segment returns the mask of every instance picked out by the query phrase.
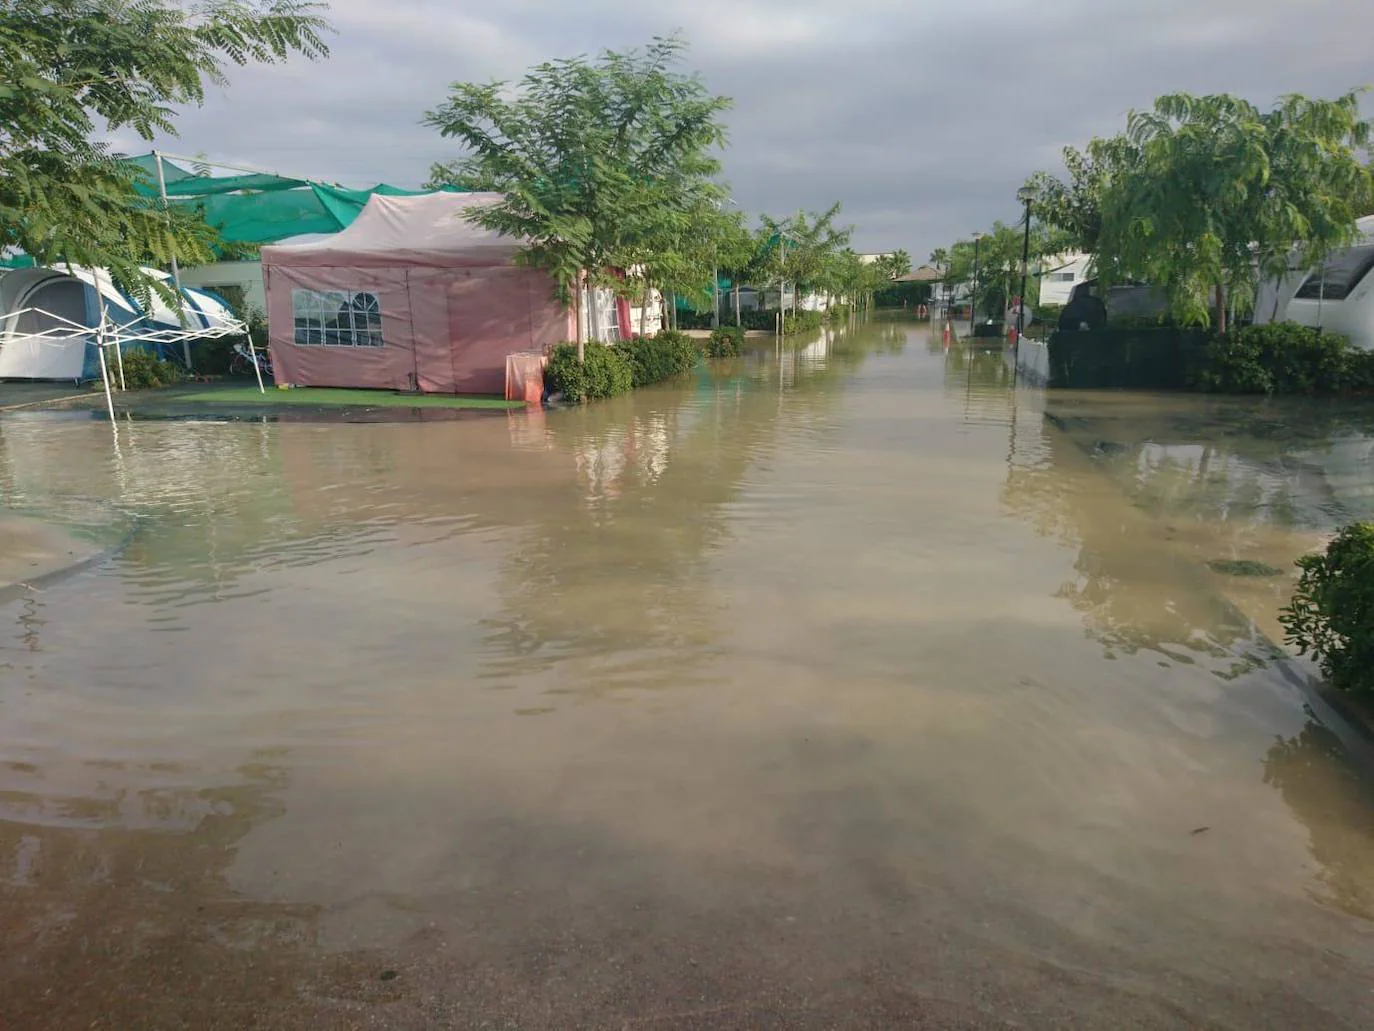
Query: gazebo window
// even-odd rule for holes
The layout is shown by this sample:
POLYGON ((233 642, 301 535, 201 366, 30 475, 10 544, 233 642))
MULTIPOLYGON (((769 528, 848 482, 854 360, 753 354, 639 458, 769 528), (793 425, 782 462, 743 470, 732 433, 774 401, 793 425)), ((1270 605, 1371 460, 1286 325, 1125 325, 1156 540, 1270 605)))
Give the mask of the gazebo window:
POLYGON ((295 344, 307 346, 337 346, 380 347, 384 346, 379 300, 375 294, 363 291, 320 291, 305 289, 292 289, 292 300, 295 344))

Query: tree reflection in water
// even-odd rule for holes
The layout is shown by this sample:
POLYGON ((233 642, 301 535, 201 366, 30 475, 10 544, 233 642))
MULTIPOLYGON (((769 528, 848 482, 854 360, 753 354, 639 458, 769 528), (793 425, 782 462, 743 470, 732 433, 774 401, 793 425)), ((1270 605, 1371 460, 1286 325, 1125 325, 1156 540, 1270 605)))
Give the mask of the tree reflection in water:
POLYGON ((1374 787, 1352 760, 1338 737, 1309 714, 1308 722, 1297 736, 1276 739, 1263 760, 1264 782, 1276 788, 1309 832, 1309 849, 1320 867, 1320 878, 1330 891, 1330 902, 1349 914, 1374 919, 1374 787))

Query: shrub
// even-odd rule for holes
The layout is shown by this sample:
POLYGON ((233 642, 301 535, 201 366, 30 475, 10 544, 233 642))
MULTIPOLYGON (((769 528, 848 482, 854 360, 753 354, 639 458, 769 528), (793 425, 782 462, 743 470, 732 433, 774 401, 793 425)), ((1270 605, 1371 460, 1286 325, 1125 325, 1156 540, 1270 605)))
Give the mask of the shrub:
POLYGON ((784 316, 783 325, 783 335, 792 335, 818 329, 822 326, 824 319, 822 312, 801 310, 794 313, 790 313, 784 316))
POLYGON ((698 312, 687 309, 678 309, 675 319, 677 326, 683 329, 707 329, 711 327, 712 317, 710 312, 698 312))
POLYGON ((585 362, 578 361, 576 344, 560 343, 552 349, 544 374, 545 382, 550 393, 562 394, 563 398, 570 403, 577 403, 619 395, 631 391, 633 384, 633 373, 629 359, 615 349, 596 342, 588 342, 585 346, 585 362))
POLYGON ((845 303, 839 303, 831 306, 825 314, 825 320, 829 322, 842 322, 847 320, 852 310, 852 305, 845 303))
POLYGON ((1368 360, 1342 337, 1288 322, 1243 327, 1213 339, 1200 351, 1186 378, 1191 388, 1220 393, 1335 394, 1363 386, 1356 381, 1367 377, 1368 360))
POLYGON ((741 311, 740 316, 741 325, 746 329, 776 332, 776 322, 777 312, 772 310, 747 309, 741 311))
POLYGON ((696 343, 684 333, 673 331, 663 331, 653 337, 636 336, 617 345, 617 349, 627 358, 632 369, 634 387, 642 387, 665 380, 690 370, 696 363, 699 353, 696 343))
POLYGON ((229 372, 233 354, 233 344, 241 342, 241 338, 218 337, 193 340, 190 346, 193 371, 199 375, 223 375, 229 372))
POLYGON ((1374 695, 1374 523, 1358 523, 1343 528, 1322 554, 1307 555, 1297 563, 1302 572, 1292 600, 1280 616, 1288 643, 1296 645, 1301 655, 1311 653, 1318 661, 1325 677, 1333 687, 1353 694, 1374 695))
POLYGON ((704 349, 706 354, 714 359, 737 357, 743 345, 745 331, 741 327, 727 326, 721 326, 713 331, 704 349))
POLYGON ((1213 393, 1240 394, 1271 393, 1274 387, 1273 377, 1264 364, 1257 339, 1236 333, 1213 338, 1204 345, 1186 373, 1185 380, 1190 389, 1213 393))
MULTIPOLYGON (((163 360, 152 352, 139 349, 131 349, 123 351, 122 362, 124 387, 129 390, 160 388, 180 382, 184 377, 182 370, 173 363, 163 360)), ((118 387, 120 383, 119 365, 120 359, 109 353, 109 373, 112 385, 118 387)))

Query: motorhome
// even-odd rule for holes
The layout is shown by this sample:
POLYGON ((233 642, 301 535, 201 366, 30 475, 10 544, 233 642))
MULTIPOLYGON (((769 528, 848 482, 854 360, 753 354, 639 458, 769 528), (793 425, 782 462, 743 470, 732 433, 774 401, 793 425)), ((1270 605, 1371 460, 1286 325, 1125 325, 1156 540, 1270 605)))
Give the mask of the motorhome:
POLYGON ((1289 321, 1345 336, 1355 347, 1374 351, 1374 215, 1357 221, 1358 239, 1353 246, 1333 252, 1317 269, 1297 270, 1279 280, 1262 284, 1257 294, 1254 316, 1254 323, 1289 321))

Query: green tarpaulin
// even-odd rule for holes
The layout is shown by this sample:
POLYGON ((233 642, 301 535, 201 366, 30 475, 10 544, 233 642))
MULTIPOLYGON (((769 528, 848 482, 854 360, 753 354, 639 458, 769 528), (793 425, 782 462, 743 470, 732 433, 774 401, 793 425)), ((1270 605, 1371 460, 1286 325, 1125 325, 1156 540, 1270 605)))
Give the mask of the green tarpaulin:
MULTIPOLYGON (((372 195, 409 196, 432 191, 415 191, 382 184, 360 191, 314 181, 260 173, 215 177, 188 170, 164 158, 161 162, 169 204, 196 208, 227 243, 269 244, 297 235, 335 233, 351 224, 372 195)), ((145 173, 138 192, 151 199, 159 197, 156 159, 152 154, 126 159, 145 173)))

